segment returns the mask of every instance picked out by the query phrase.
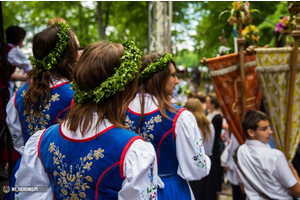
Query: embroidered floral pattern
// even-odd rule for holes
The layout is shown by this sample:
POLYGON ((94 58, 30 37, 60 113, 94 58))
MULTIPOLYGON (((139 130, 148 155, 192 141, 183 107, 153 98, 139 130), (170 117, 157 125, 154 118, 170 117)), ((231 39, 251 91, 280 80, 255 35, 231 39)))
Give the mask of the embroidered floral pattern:
POLYGON ((93 159, 99 160, 99 158, 104 158, 104 153, 103 155, 104 150, 100 148, 94 151, 90 150, 89 154, 83 158, 80 158, 80 163, 75 166, 76 170, 74 171, 72 164, 68 173, 67 170, 67 163, 64 163, 63 160, 65 157, 65 155, 62 155, 59 150, 59 147, 54 144, 55 143, 50 143, 50 147, 48 149, 51 154, 52 152, 54 156, 53 159, 53 165, 57 167, 57 171, 54 171, 54 176, 57 176, 57 183, 61 188, 61 192, 60 196, 65 200, 77 200, 82 199, 87 200, 85 191, 90 188, 88 182, 92 183, 93 181, 92 177, 84 174, 85 172, 91 170, 92 162, 93 159))
POLYGON ((193 160, 195 161, 194 164, 195 165, 198 167, 206 168, 206 161, 204 159, 203 154, 201 148, 203 146, 203 142, 201 138, 199 140, 195 142, 196 149, 197 153, 194 157, 193 155, 193 160))
POLYGON ((24 91, 23 89, 21 96, 22 97, 24 97, 26 93, 25 89, 24 91))
POLYGON ((145 190, 143 190, 141 191, 141 195, 144 200, 148 199, 149 200, 156 200, 157 192, 156 194, 157 188, 158 188, 156 184, 153 183, 154 169, 153 165, 151 165, 150 168, 150 174, 148 174, 148 178, 150 179, 150 183, 151 185, 149 189, 147 186, 147 193, 145 193, 145 190))
POLYGON ((136 127, 132 124, 134 124, 134 121, 130 120, 128 115, 126 115, 125 120, 125 125, 128 129, 129 127, 129 130, 134 131, 136 130, 136 127))
MULTIPOLYGON (((142 132, 141 129, 139 129, 138 134, 142 137, 143 137, 145 141, 150 142, 152 141, 150 140, 154 140, 154 136, 151 133, 152 130, 153 132, 155 123, 159 123, 162 122, 162 117, 161 115, 157 115, 157 116, 151 118, 149 121, 145 122, 144 121, 145 126, 141 127, 142 128, 142 132)), ((133 123, 135 122, 130 120, 128 114, 125 119, 125 126, 129 128, 129 130, 133 131, 134 132, 136 131, 136 127, 132 125, 135 124, 133 123)))
MULTIPOLYGON (((60 95, 56 93, 50 97, 49 103, 46 104, 42 112, 33 114, 34 113, 33 108, 30 109, 30 113, 27 113, 27 111, 25 109, 22 115, 26 117, 26 122, 28 123, 28 127, 27 131, 29 135, 33 135, 36 131, 44 129, 49 125, 50 117, 50 115, 49 114, 45 114, 46 111, 50 110, 51 102, 59 101, 60 100, 59 97, 60 95)), ((24 89, 21 96, 25 95, 25 91, 24 89)))

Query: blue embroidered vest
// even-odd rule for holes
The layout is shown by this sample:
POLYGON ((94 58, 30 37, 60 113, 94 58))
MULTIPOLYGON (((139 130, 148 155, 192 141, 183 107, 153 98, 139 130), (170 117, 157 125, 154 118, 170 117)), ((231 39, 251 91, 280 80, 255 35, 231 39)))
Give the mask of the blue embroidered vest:
POLYGON ((57 200, 75 197, 74 199, 88 199, 92 200, 96 199, 105 200, 118 199, 118 193, 122 187, 122 183, 124 178, 123 173, 123 163, 125 155, 132 142, 141 138, 134 133, 130 131, 112 126, 91 138, 79 140, 69 138, 62 134, 59 124, 49 127, 43 134, 39 142, 38 151, 39 156, 49 177, 54 196, 57 200))
MULTIPOLYGON (((49 102, 44 108, 42 112, 38 116, 34 116, 33 118, 29 117, 26 111, 23 100, 29 84, 28 82, 18 90, 15 96, 14 103, 15 101, 15 107, 17 108, 22 129, 24 141, 26 142, 32 134, 33 135, 36 131, 47 128, 56 123, 58 118, 64 118, 65 113, 68 109, 70 107, 71 103, 74 93, 70 86, 70 82, 66 82, 49 89, 51 90, 51 94, 49 102)), ((32 108, 30 112, 33 112, 32 108)))
MULTIPOLYGON (((138 134, 143 137, 145 141, 152 143, 155 149, 157 154, 158 164, 158 175, 166 175, 177 174, 178 162, 176 155, 175 136, 175 124, 178 117, 181 112, 186 109, 176 105, 171 105, 177 109, 176 113, 172 113, 167 110, 166 114, 171 119, 163 118, 158 109, 150 113, 145 113, 143 122, 141 124, 138 134)), ((128 107, 125 121, 125 125, 130 128, 131 131, 136 132, 140 117, 140 114, 132 111, 128 107)))

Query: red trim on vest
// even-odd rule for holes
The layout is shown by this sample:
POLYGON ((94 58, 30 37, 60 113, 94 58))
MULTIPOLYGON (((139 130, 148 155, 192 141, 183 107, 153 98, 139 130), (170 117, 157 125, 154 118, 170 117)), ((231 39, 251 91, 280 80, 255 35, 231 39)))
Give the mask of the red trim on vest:
POLYGON ((173 120, 173 122, 172 127, 174 140, 176 141, 176 137, 175 130, 176 122, 180 114, 185 110, 188 110, 185 108, 181 108, 176 114, 173 120))
POLYGON ((54 89, 66 84, 70 83, 70 81, 66 81, 66 82, 61 83, 50 88, 50 90, 54 89))
POLYGON ((69 106, 67 107, 60 112, 57 116, 54 121, 54 124, 56 124, 56 122, 60 115, 65 111, 71 107, 72 106, 69 106))
POLYGON ((45 131, 49 129, 47 128, 42 134, 39 140, 38 145, 37 152, 38 150, 38 156, 40 159, 42 164, 45 171, 52 180, 53 184, 52 190, 53 194, 53 198, 56 199, 54 190, 54 186, 55 182, 53 178, 50 174, 46 169, 43 161, 40 155, 40 144, 45 132, 47 132, 45 131))
POLYGON ((61 136, 65 139, 69 141, 76 142, 86 142, 94 139, 106 132, 110 130, 111 129, 116 127, 117 126, 113 125, 107 128, 93 136, 88 138, 82 139, 74 139, 69 137, 65 135, 64 134, 61 127, 62 127, 62 124, 60 124, 59 127, 59 131, 61 136))
MULTIPOLYGON (((15 92, 15 94, 17 94, 17 92, 22 88, 18 88, 15 92)), ((16 99, 16 95, 15 96, 16 99)))
POLYGON ((123 180, 125 177, 124 178, 123 168, 125 156, 129 148, 135 140, 139 139, 143 139, 142 137, 138 136, 133 136, 135 137, 131 138, 124 148, 122 154, 121 153, 120 166, 120 174, 123 180))
POLYGON ((41 140, 44 135, 44 132, 45 134, 46 130, 49 130, 47 129, 49 128, 45 129, 40 137, 38 144, 37 150, 38 152, 38 157, 40 157, 40 144, 41 140))
POLYGON ((165 137, 167 137, 167 135, 169 135, 171 133, 172 129, 169 130, 169 131, 165 133, 165 134, 161 139, 158 146, 157 151, 157 164, 158 166, 159 158, 159 152, 161 144, 165 137))
MULTIPOLYGON (((160 110, 159 109, 158 107, 156 110, 146 113, 143 114, 145 115, 149 115, 154 113, 160 110)), ((132 110, 128 107, 128 111, 131 113, 136 115, 140 115, 140 113, 138 113, 132 110)))
POLYGON ((120 163, 120 161, 117 162, 110 167, 104 171, 98 180, 96 185, 95 196, 95 200, 99 199, 98 198, 98 188, 102 178, 103 178, 104 174, 112 168, 120 163))

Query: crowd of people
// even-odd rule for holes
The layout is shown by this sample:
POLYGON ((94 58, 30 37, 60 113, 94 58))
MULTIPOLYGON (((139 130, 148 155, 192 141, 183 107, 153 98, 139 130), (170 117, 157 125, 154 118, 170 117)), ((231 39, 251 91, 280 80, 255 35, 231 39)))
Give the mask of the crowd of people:
MULTIPOLYGON (((2 122, 6 122, 12 137, 15 151, 15 165, 9 181, 9 187, 38 187, 41 192, 8 192, 4 199, 122 199, 126 200, 141 199, 216 200, 218 192, 222 191, 225 174, 232 187, 233 200, 254 199, 291 199, 300 195, 300 179, 292 164, 287 162, 282 152, 273 148, 268 144, 272 134, 268 117, 263 112, 250 110, 245 113, 241 122, 247 140, 244 145, 239 144, 230 130, 223 115, 216 95, 202 92, 190 92, 180 106, 175 94, 179 81, 177 74, 176 62, 170 53, 151 53, 141 57, 139 49, 133 41, 126 40, 121 43, 112 43, 105 41, 95 42, 82 49, 75 33, 66 21, 50 23, 46 29, 33 36, 33 62, 28 61, 20 50, 25 36, 24 29, 17 26, 6 31, 16 38, 15 42, 7 37, 6 53, 10 71, 9 80, 16 67, 23 69, 26 74, 27 82, 16 92, 12 95, 6 107, 6 117, 2 116, 2 122)), ((3 78, 0 83, 3 89, 3 78)))

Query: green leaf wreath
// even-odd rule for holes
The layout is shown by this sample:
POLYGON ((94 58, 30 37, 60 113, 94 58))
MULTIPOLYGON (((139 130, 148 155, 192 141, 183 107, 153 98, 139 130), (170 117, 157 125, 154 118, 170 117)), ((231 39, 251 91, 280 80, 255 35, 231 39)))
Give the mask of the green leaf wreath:
POLYGON ((32 64, 33 65, 38 68, 49 70, 51 70, 53 66, 57 64, 59 62, 58 61, 63 54, 68 45, 68 41, 70 37, 69 34, 70 28, 68 24, 63 22, 56 22, 58 23, 54 23, 54 25, 57 24, 59 25, 59 31, 57 34, 59 38, 59 40, 54 49, 45 57, 41 60, 37 59, 33 59, 32 64))
POLYGON ((125 40, 122 44, 125 50, 123 55, 121 59, 121 63, 119 69, 115 69, 115 74, 108 78, 97 87, 93 89, 86 91, 80 90, 74 80, 71 84, 71 86, 74 91, 74 103, 83 103, 91 99, 97 103, 104 99, 108 98, 108 97, 117 93, 117 92, 124 91, 125 87, 130 81, 134 80, 135 76, 138 71, 138 67, 140 64, 141 60, 140 50, 136 46, 134 42, 129 40, 125 40))
POLYGON ((154 63, 150 63, 140 74, 139 72, 139 84, 140 84, 147 80, 156 72, 161 70, 169 64, 173 59, 172 54, 166 53, 163 57, 159 59, 155 62, 154 63))

